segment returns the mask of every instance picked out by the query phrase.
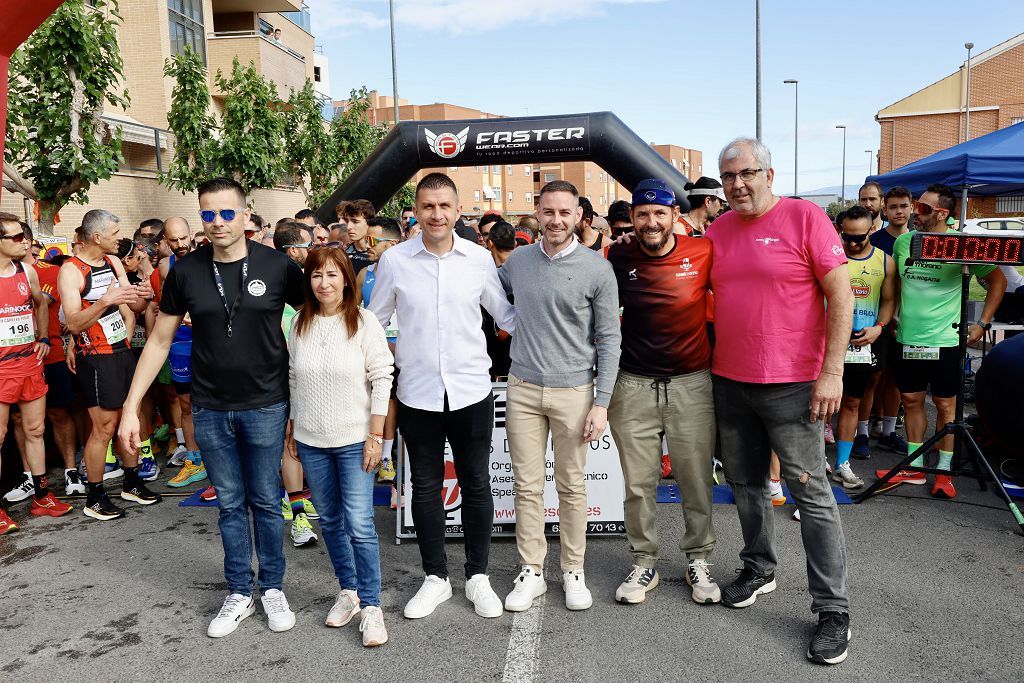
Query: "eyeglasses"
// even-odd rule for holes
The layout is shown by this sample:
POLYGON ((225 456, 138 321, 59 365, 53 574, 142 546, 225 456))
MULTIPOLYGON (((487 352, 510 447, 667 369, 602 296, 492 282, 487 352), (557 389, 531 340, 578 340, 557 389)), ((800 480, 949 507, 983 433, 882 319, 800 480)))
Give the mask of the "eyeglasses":
MULTIPOLYGON (((246 209, 224 209, 219 211, 207 210, 203 210, 199 211, 199 216, 204 223, 211 223, 215 220, 218 213, 224 221, 233 221, 237 214, 242 212, 246 209)), ((254 229, 252 232, 256 232, 254 229)))
POLYGON ((839 233, 843 241, 850 243, 858 244, 864 242, 868 238, 868 234, 857 235, 853 235, 845 233, 839 233))
POLYGON ((300 243, 283 245, 283 249, 292 248, 311 248, 312 242, 307 242, 305 243, 300 243))
POLYGON ((11 235, 0 235, 0 239, 4 239, 9 240, 15 243, 21 243, 26 239, 26 235, 23 230, 22 232, 11 235))
POLYGON ((913 205, 915 214, 923 216, 929 215, 936 211, 945 211, 945 209, 935 207, 919 201, 915 201, 913 205))
POLYGON ((398 242, 393 239, 389 238, 385 238, 369 236, 367 238, 371 246, 375 246, 381 243, 390 243, 394 244, 398 242))
POLYGON ((332 241, 328 242, 319 244, 315 244, 310 247, 310 249, 337 248, 342 247, 342 242, 338 241, 332 241))
POLYGON ((751 182, 755 177, 764 170, 760 168, 756 169, 744 169, 737 173, 722 173, 720 176, 723 185, 730 185, 736 182, 737 177, 745 183, 751 182))

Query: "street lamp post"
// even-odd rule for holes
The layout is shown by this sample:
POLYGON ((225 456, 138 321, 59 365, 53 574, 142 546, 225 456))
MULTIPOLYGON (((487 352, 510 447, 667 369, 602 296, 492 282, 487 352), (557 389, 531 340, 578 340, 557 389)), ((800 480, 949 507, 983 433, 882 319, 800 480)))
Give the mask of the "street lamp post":
POLYGON ((966 92, 965 135, 965 142, 970 140, 970 97, 971 75, 971 51, 974 46, 973 42, 968 42, 964 44, 967 51, 967 58, 966 69, 967 73, 966 80, 966 92))
POLYGON ((873 162, 874 150, 864 150, 868 155, 869 162, 868 165, 868 176, 872 175, 873 162))
POLYGON ((798 106, 798 79, 786 79, 783 84, 793 84, 795 88, 794 113, 794 196, 798 196, 798 106))
POLYGON ((838 129, 842 129, 843 133, 843 142, 841 186, 841 203, 845 205, 845 178, 846 156, 846 130, 847 126, 843 124, 834 126, 838 129))
POLYGON ((761 69, 761 43, 760 0, 755 0, 755 47, 756 95, 756 140, 762 141, 762 98, 761 69))
POLYGON ((394 6, 394 0, 389 0, 390 23, 391 39, 391 48, 393 79, 393 88, 394 122, 396 128, 399 121, 398 84, 397 75, 397 61, 395 31, 394 6))

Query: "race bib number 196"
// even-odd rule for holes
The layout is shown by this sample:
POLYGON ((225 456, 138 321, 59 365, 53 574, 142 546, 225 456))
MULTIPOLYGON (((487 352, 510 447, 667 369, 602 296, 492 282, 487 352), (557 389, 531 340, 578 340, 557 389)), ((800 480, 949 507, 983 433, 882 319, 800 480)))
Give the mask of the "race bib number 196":
POLYGON ((18 346, 35 341, 35 332, 33 316, 31 312, 4 318, 0 324, 0 347, 9 347, 18 346))

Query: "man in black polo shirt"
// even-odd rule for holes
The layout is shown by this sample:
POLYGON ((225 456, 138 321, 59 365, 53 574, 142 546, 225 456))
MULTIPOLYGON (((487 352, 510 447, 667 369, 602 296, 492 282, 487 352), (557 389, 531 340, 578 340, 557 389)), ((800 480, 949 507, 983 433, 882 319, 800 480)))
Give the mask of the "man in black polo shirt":
POLYGON ((303 299, 303 275, 298 266, 283 254, 244 237, 244 230, 250 216, 243 187, 229 178, 214 178, 198 187, 200 215, 209 244, 177 260, 164 285, 159 316, 138 363, 119 431, 123 446, 132 451, 139 445, 139 425, 136 415, 141 398, 163 365, 176 329, 186 314, 192 319, 192 418, 209 476, 218 493, 220 528, 225 556, 225 576, 230 594, 207 630, 210 637, 223 637, 234 631, 240 621, 255 612, 255 578, 250 561, 254 543, 259 563, 258 581, 271 631, 288 631, 296 621, 281 590, 285 568, 280 507, 280 459, 288 411, 288 354, 280 322, 285 303, 299 306, 303 299), (250 531, 249 510, 253 515, 255 539, 250 531))

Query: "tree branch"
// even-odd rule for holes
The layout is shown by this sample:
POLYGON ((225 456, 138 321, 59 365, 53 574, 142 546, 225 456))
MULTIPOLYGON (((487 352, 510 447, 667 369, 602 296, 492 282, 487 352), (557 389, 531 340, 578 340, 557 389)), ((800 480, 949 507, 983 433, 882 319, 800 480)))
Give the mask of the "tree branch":
POLYGON ((33 200, 37 200, 38 198, 36 190, 32 182, 24 178, 13 165, 5 160, 3 163, 3 175, 7 177, 13 187, 9 187, 9 183, 5 181, 4 187, 13 191, 17 191, 26 197, 33 200))

